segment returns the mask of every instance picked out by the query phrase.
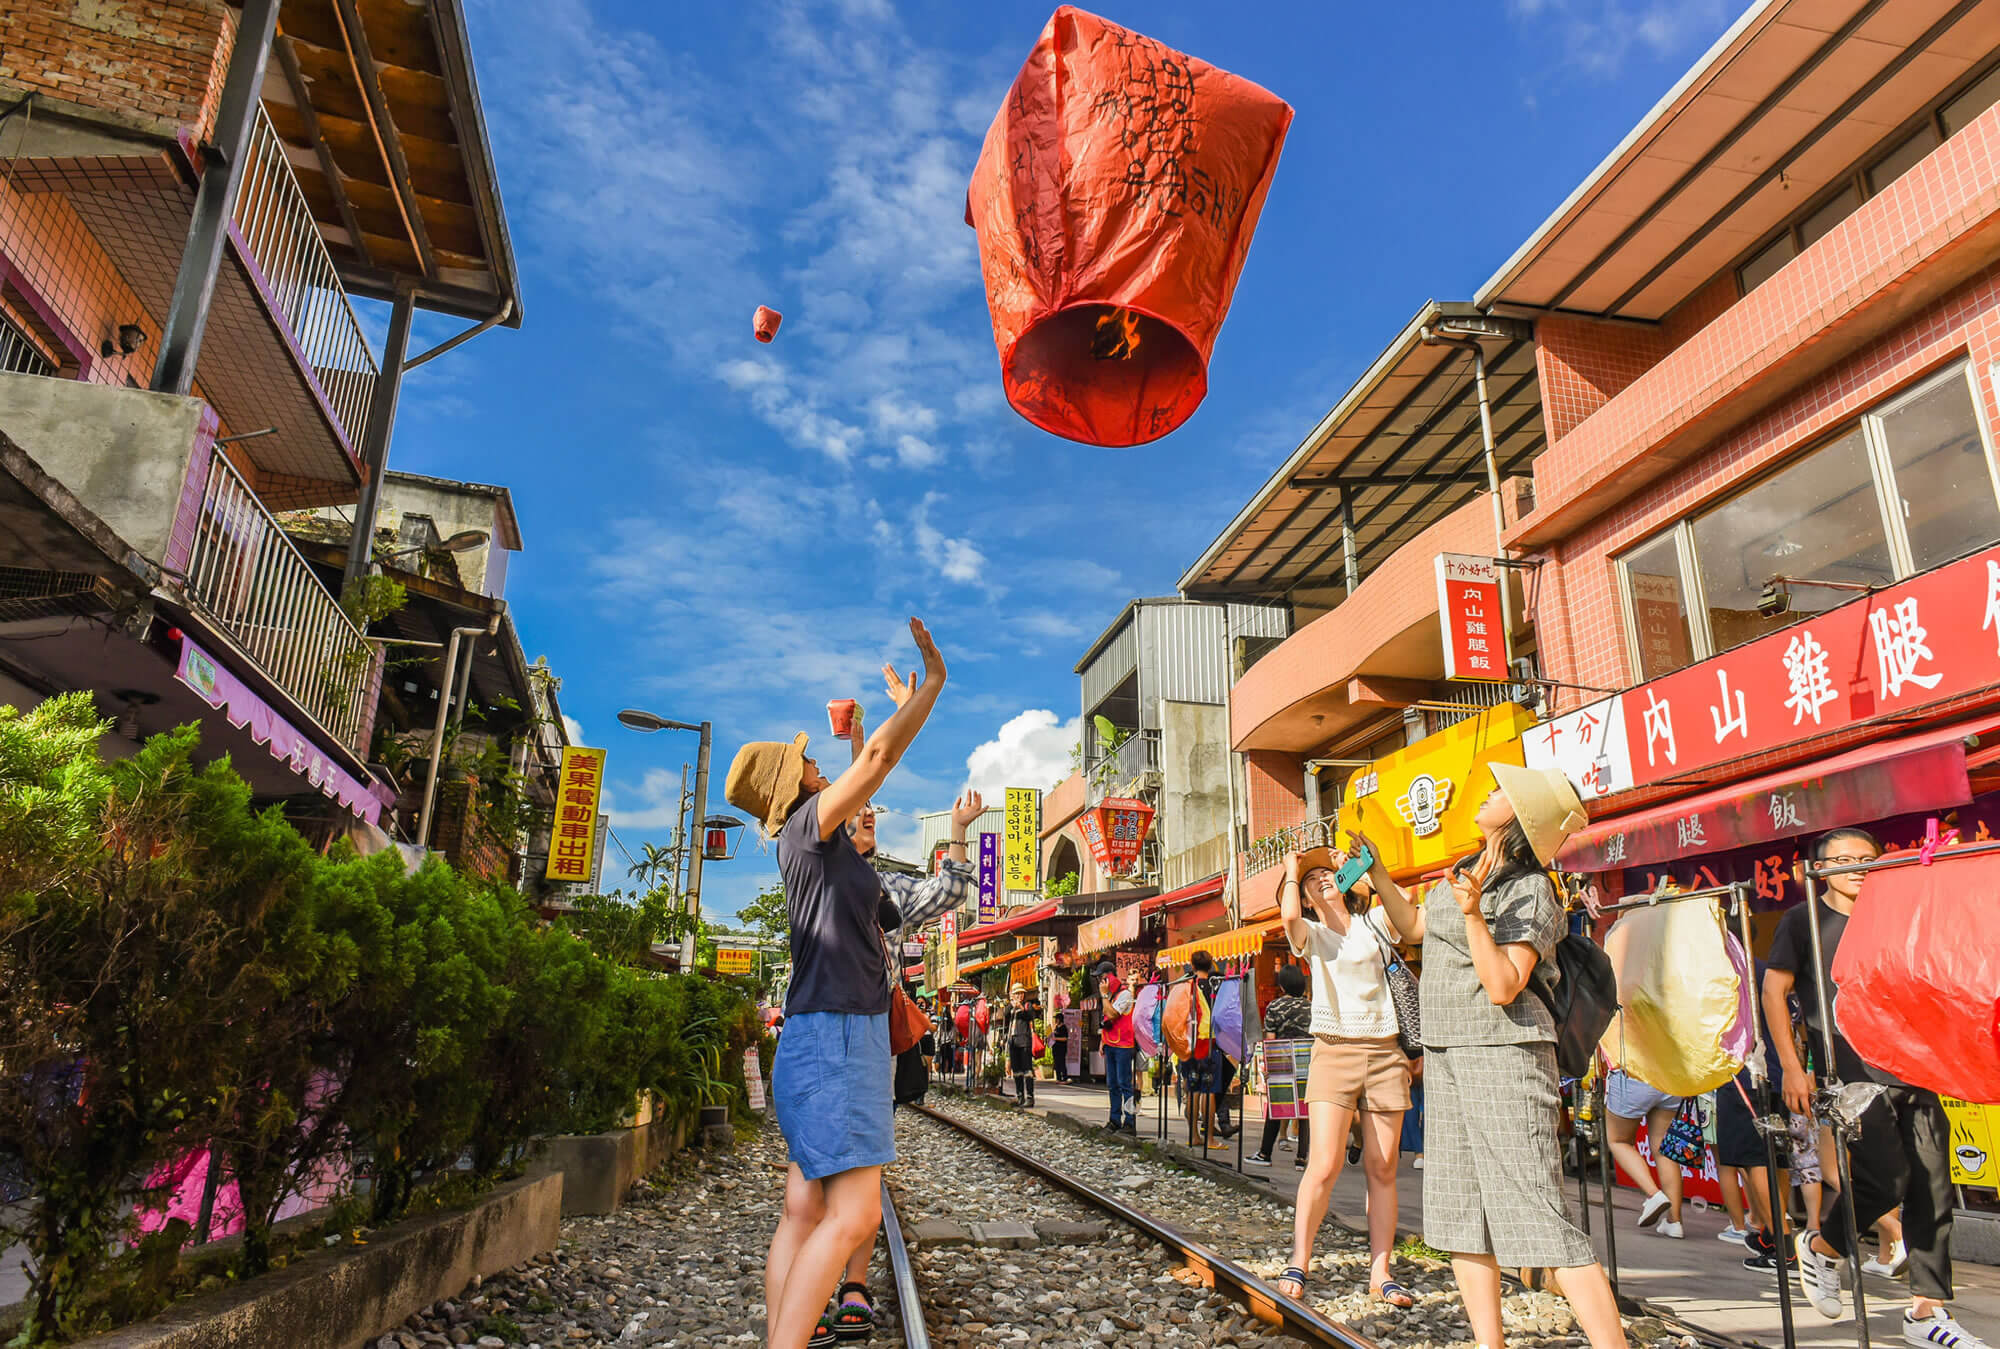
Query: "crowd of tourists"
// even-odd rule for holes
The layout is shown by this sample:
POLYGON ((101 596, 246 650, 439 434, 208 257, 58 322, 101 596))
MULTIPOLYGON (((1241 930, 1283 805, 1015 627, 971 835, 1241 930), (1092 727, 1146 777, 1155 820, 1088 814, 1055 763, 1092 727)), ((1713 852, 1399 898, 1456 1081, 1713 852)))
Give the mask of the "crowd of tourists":
MULTIPOLYGON (((1482 845, 1423 891, 1405 890, 1367 837, 1288 858, 1278 908, 1291 956, 1263 1018, 1266 1038, 1311 1041, 1294 1149, 1299 1178, 1291 1252, 1277 1291, 1303 1301, 1311 1288, 1314 1244, 1344 1165, 1360 1164, 1366 1181, 1371 1294, 1392 1308, 1415 1303, 1392 1269, 1406 1118, 1421 1099, 1423 1239, 1447 1254, 1478 1345, 1501 1349, 1502 1270, 1550 1270, 1593 1349, 1627 1344, 1613 1286, 1565 1199, 1560 1119, 1566 1063, 1557 1051, 1594 1012, 1587 984, 1567 976, 1570 919, 1550 867, 1587 812, 1561 772, 1493 764, 1494 788, 1475 816, 1482 845), (1402 958, 1420 952, 1420 977, 1402 958)), ((949 855, 932 877, 876 872, 873 797, 924 726, 947 679, 943 658, 922 623, 911 620, 923 674, 883 671, 896 712, 872 735, 853 717, 850 768, 830 781, 806 752, 807 737, 746 745, 732 764, 725 793, 775 840, 789 919, 793 970, 773 1072, 773 1104, 792 1159, 767 1266, 767 1337, 774 1349, 818 1348, 870 1334, 875 1320, 865 1275, 880 1222, 880 1168, 895 1159, 893 1105, 921 1099, 934 1071, 972 1081, 988 1053, 1000 1053, 1018 1105, 1032 1107, 1044 1029, 1053 1031, 1057 1077, 1067 1076, 1071 1018, 1048 1023, 1034 991, 1018 987, 984 1028, 914 1003, 898 978, 901 930, 966 901, 974 883, 964 841, 984 802, 969 792, 954 805, 949 855)), ((1937 1095, 1875 1069, 1830 1025, 1820 993, 1867 873, 1831 874, 1821 901, 1817 963, 1804 905, 1786 912, 1757 974, 1769 1034, 1716 1099, 1717 1158, 1734 1240, 1752 1268, 1795 1270, 1812 1306, 1831 1319, 1844 1313, 1840 1263, 1871 1228, 1880 1244, 1868 1269, 1910 1275, 1903 1337, 1919 1349, 1986 1349, 1951 1316, 1949 1130, 1937 1095), (1814 1120, 1817 1087, 1829 1077, 1884 1085, 1851 1148, 1851 1195, 1839 1194, 1831 1133, 1814 1120), (1772 1176, 1753 1104, 1769 1082, 1792 1117, 1789 1173, 1772 1176), (1808 1203, 1795 1231, 1784 1199, 1797 1178, 1808 1203)), ((1670 1145, 1688 1117, 1684 1102, 1621 1070, 1605 1081, 1606 1145, 1644 1195, 1638 1224, 1666 1238, 1683 1238, 1683 1168, 1670 1145), (1654 1144, 1644 1156, 1636 1139, 1642 1122, 1654 1144)), ((1093 971, 1111 1131, 1136 1133, 1135 1036, 1139 1000, 1108 963, 1093 971)), ((1175 1067, 1191 1124, 1216 1141, 1237 1131, 1226 1106, 1239 1065, 1216 1044, 1175 1067)), ((1865 830, 1839 829, 1817 840, 1812 857, 1824 868, 1861 866, 1882 852, 1865 830)), ((1212 1001, 1221 983, 1212 956, 1195 952, 1188 977, 1212 1001)), ((1270 1166, 1286 1121, 1268 1117, 1252 1165, 1270 1166)))

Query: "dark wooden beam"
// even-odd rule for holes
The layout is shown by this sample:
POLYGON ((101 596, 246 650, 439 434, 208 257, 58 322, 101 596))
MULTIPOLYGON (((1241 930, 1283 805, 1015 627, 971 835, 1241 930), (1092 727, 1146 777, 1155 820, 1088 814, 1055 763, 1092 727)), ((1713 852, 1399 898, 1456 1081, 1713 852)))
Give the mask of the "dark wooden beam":
POLYGON ((302 125, 331 192, 354 251, 363 267, 372 267, 373 261, 340 172, 325 141, 291 39, 281 33, 275 41, 275 51, 294 100, 302 125))
POLYGON ((377 75, 376 66, 354 0, 335 0, 335 10, 353 77, 364 98, 370 129, 387 171, 401 219, 426 278, 437 276, 435 256, 418 203, 408 164, 377 75))

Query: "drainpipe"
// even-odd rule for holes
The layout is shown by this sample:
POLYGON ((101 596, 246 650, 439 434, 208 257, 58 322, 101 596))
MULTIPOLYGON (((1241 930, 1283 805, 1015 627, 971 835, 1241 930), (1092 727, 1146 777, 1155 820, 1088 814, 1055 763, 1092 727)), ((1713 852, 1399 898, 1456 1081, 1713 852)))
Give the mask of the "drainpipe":
MULTIPOLYGON (((1468 351, 1473 359, 1485 464, 1495 525, 1495 557, 1502 560, 1507 556, 1504 544, 1505 522, 1498 469, 1483 347, 1473 338, 1445 334, 1440 329, 1427 326, 1419 330, 1424 343, 1451 346, 1468 351)), ((1499 589, 1506 644, 1507 669, 1511 678, 1513 666, 1513 626, 1511 618, 1510 578, 1503 576, 1499 589)))
POLYGON ((440 703, 435 720, 424 794, 422 801, 417 846, 427 848, 431 837, 437 783, 452 695, 456 680, 461 640, 469 637, 474 639, 497 632, 500 616, 496 613, 486 626, 454 627, 448 640, 445 669, 440 684, 440 703))

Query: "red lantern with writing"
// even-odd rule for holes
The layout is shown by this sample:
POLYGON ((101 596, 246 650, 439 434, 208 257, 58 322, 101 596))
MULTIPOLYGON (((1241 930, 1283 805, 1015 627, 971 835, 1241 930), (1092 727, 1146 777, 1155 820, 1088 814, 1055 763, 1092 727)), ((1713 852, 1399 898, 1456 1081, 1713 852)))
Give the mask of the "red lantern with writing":
POLYGON ((1292 115, 1291 107, 1257 85, 1066 4, 1050 19, 990 128, 968 190, 967 222, 977 230, 987 295, 1008 401, 1025 419, 1056 435, 1101 446, 1131 446, 1163 437, 1186 421, 1206 395, 1206 368, 1268 190, 1292 115))
POLYGON ((1079 830, 1101 870, 1110 875, 1128 874, 1136 864, 1154 814, 1154 808, 1142 801, 1126 798, 1109 798, 1079 817, 1079 830))

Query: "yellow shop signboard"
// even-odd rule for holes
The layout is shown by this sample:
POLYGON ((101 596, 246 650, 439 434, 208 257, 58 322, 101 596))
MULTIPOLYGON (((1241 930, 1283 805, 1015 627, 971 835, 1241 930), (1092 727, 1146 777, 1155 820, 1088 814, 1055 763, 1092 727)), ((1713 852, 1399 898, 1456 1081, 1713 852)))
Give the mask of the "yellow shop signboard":
POLYGON ((1338 814, 1343 843, 1348 832, 1358 829, 1374 842, 1391 874, 1403 879, 1437 870, 1478 847, 1479 837, 1473 822, 1479 807, 1495 784, 1488 766, 1494 762, 1523 763, 1523 734, 1536 723, 1532 714, 1514 703, 1501 703, 1382 759, 1349 777, 1338 814))

